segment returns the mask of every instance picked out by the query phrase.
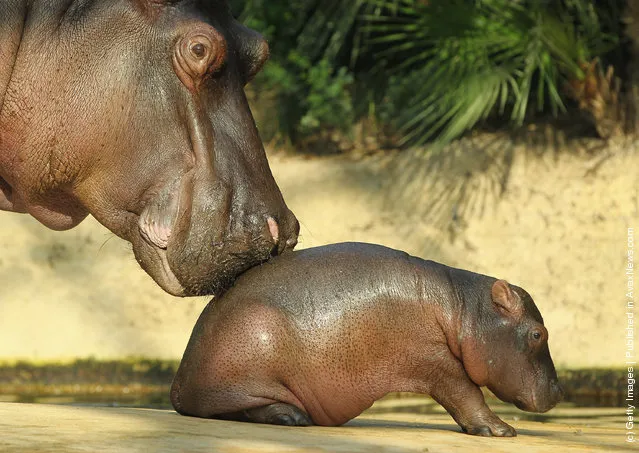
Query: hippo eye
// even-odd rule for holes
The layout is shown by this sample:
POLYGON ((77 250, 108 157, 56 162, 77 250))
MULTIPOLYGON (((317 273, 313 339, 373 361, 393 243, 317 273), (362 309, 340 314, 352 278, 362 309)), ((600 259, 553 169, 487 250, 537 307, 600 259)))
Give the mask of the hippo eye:
POLYGON ((226 41, 222 35, 209 25, 202 23, 185 33, 176 40, 172 58, 173 68, 177 76, 187 89, 194 93, 198 91, 200 86, 205 79, 215 73, 224 65, 226 57, 226 41))
POLYGON ((206 47, 201 43, 195 43, 197 44, 193 44, 190 48, 191 53, 197 58, 199 59, 203 59, 206 55, 206 47))

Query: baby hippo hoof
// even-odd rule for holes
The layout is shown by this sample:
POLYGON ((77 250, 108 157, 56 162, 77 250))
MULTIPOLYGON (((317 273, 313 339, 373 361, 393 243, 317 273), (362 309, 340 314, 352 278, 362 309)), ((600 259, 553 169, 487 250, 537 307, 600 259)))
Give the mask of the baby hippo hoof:
POLYGON ((270 405, 257 408, 245 411, 247 417, 251 422, 288 426, 309 426, 314 424, 309 415, 295 406, 284 403, 275 403, 270 405))
POLYGON ((499 422, 488 423, 484 424, 480 424, 473 426, 463 427, 462 429, 466 434, 488 437, 494 436, 497 437, 514 437, 517 435, 515 429, 509 425, 503 422, 499 421, 499 422))

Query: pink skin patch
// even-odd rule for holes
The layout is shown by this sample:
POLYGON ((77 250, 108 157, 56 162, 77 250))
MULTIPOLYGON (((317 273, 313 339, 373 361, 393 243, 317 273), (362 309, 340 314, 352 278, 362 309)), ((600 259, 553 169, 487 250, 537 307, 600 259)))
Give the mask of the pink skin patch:
POLYGON ((271 236, 273 239, 275 243, 277 243, 279 239, 279 227, 275 219, 271 217, 267 218, 267 222, 271 236))
POLYGON ((178 179, 169 185, 149 203, 142 213, 139 219, 139 229, 145 239, 160 249, 166 249, 178 214, 180 202, 180 191, 179 189, 180 179, 178 179))

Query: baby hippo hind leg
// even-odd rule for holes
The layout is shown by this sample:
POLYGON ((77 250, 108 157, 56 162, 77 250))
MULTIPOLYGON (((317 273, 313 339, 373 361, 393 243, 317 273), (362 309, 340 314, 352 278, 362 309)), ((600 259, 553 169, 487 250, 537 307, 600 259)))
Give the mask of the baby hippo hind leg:
POLYGON ((267 405, 249 409, 232 413, 220 414, 216 418, 227 420, 241 421, 257 423, 290 426, 312 426, 313 422, 309 415, 295 406, 287 403, 275 403, 267 405))

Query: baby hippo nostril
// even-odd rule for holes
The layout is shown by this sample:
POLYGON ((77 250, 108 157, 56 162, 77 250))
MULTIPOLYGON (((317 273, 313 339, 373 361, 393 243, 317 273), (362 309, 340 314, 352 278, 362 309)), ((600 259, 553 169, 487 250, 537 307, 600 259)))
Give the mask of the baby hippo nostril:
POLYGON ((269 231, 274 242, 276 245, 279 241, 279 227, 276 220, 272 217, 269 217, 267 220, 269 231))
POLYGON ((551 387, 555 397, 557 401, 559 401, 563 400, 564 396, 564 392, 562 388, 559 384, 558 380, 554 379, 556 380, 551 381, 551 387))

